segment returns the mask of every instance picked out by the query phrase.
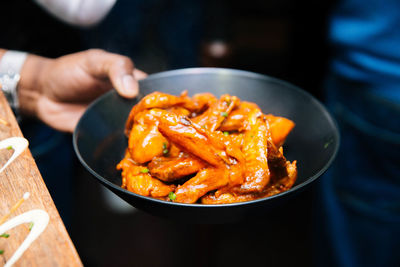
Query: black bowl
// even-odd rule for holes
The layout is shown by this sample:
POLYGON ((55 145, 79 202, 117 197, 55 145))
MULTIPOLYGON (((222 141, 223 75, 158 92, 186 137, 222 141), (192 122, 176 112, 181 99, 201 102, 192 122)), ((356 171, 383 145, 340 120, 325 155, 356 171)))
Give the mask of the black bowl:
POLYGON ((292 196, 315 180, 325 172, 332 162, 338 150, 340 139, 336 123, 324 106, 308 93, 286 82, 263 75, 238 70, 211 68, 195 68, 169 71, 151 75, 140 82, 141 95, 136 99, 130 100, 122 98, 114 91, 109 92, 98 99, 90 106, 80 120, 73 136, 74 149, 80 161, 96 179, 120 197, 135 207, 155 215, 189 222, 208 223, 216 223, 236 221, 261 214, 266 214, 269 208, 273 207, 292 196), (288 137, 284 146, 285 155, 290 161, 297 160, 298 176, 296 183, 290 190, 271 197, 240 203, 213 205, 174 203, 141 196, 121 188, 121 177, 115 166, 123 157, 127 144, 127 139, 124 134, 125 121, 132 107, 143 96, 155 91, 161 91, 176 95, 180 94, 184 90, 188 90, 189 95, 201 92, 210 92, 218 96, 225 93, 238 96, 240 99, 257 103, 265 113, 270 113, 289 118, 297 124, 288 137))

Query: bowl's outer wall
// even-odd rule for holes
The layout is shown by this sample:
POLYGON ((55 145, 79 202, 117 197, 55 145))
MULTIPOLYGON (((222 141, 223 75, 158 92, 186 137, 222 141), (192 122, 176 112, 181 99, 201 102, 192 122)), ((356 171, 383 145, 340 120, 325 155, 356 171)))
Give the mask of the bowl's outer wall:
MULTIPOLYGON (((339 144, 339 133, 335 122, 323 106, 309 94, 288 83, 262 75, 241 71, 225 69, 201 68, 171 71, 153 75, 140 82, 141 96, 157 91, 178 95, 185 89, 189 95, 204 92, 210 92, 218 96, 225 94, 237 95, 241 100, 256 102, 264 112, 286 117, 294 121, 297 125, 288 137, 284 146, 284 153, 288 160, 297 160, 298 170, 298 178, 294 187, 289 191, 294 192, 319 177, 329 166, 336 154, 339 144)), ((152 199, 140 196, 119 188, 121 184, 121 175, 114 167, 122 158, 127 145, 127 139, 124 134, 124 127, 126 119, 133 105, 137 103, 137 99, 130 100, 122 98, 114 91, 103 96, 91 105, 80 121, 74 133, 74 146, 79 158, 85 167, 107 187, 132 205, 154 214, 172 218, 189 217, 195 220, 205 220, 209 222, 237 220, 255 213, 259 213, 261 207, 273 206, 279 200, 287 197, 289 192, 278 197, 249 202, 245 204, 216 206, 186 205, 172 205, 168 202, 156 201, 152 199)))

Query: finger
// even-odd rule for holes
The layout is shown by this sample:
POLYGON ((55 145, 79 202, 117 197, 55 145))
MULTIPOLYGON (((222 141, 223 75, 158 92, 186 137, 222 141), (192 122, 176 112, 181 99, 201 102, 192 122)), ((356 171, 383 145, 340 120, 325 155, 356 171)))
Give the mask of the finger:
POLYGON ((88 72, 96 77, 102 78, 107 77, 111 82, 114 87, 118 92, 121 95, 128 98, 133 98, 138 94, 139 90, 139 85, 133 74, 134 72, 134 65, 132 61, 127 57, 120 55, 106 52, 106 51, 95 49, 86 51, 88 54, 87 67, 88 72))
POLYGON ((138 69, 134 69, 133 73, 135 78, 138 80, 140 80, 145 79, 148 75, 144 72, 138 69))
POLYGON ((57 130, 65 132, 73 132, 79 120, 83 114, 87 107, 87 104, 74 104, 55 102, 47 98, 39 98, 38 104, 37 117, 51 127, 57 130))
POLYGON ((132 98, 136 96, 139 92, 139 86, 138 82, 133 75, 133 65, 128 62, 124 60, 115 61, 111 67, 109 73, 109 77, 112 83, 115 88, 121 95, 125 97, 132 98))

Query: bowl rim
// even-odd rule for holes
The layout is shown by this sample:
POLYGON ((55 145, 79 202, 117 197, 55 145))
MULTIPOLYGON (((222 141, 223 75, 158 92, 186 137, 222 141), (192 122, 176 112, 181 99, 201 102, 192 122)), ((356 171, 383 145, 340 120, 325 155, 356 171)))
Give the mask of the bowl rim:
MULTIPOLYGON (((195 68, 185 68, 165 71, 148 75, 145 79, 139 81, 139 85, 143 81, 153 80, 177 75, 216 74, 227 74, 259 79, 281 84, 291 88, 299 93, 304 95, 312 100, 334 127, 334 135, 337 139, 332 156, 324 166, 315 174, 308 178, 303 182, 281 193, 268 197, 248 201, 222 204, 193 204, 173 202, 158 199, 137 194, 122 188, 106 179, 91 168, 85 161, 79 151, 78 144, 78 129, 88 111, 98 103, 109 97, 113 94, 117 94, 116 90, 114 89, 100 96, 89 105, 79 120, 77 125, 74 130, 73 135, 73 145, 76 155, 83 166, 96 178, 103 184, 116 190, 129 195, 147 200, 162 205, 170 205, 178 207, 205 208, 238 207, 257 204, 264 201, 270 201, 295 192, 306 186, 314 181, 326 172, 336 158, 340 146, 341 138, 337 122, 324 105, 310 93, 289 82, 263 74, 242 70, 226 68, 204 67, 197 67, 195 68)), ((135 98, 139 100, 144 96, 140 94, 135 98)))

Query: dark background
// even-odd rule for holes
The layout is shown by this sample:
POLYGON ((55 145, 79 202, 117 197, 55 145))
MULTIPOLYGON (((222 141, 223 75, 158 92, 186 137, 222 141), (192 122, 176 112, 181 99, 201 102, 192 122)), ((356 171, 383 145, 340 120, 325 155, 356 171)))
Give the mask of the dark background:
MULTIPOLYGON (((300 194, 293 200, 267 214, 265 219, 225 225, 191 225, 184 222, 167 221, 132 209, 121 213, 110 205, 101 186, 77 163, 74 178, 73 214, 66 225, 85 266, 294 266, 311 266, 315 257, 313 246, 313 193, 315 186, 300 194)), ((204 1, 201 16, 203 28, 199 33, 200 41, 196 47, 198 66, 215 67, 226 67, 252 71, 284 79, 308 91, 322 100, 321 90, 330 52, 325 39, 327 18, 332 5, 331 1, 261 0, 236 1, 204 1), (218 58, 210 52, 210 45, 218 40, 224 44, 228 51, 218 58)), ((85 31, 59 22, 30 1, 8 1, 2 1, 1 8, 0 25, 3 25, 0 38, 0 48, 22 50, 48 57, 55 57, 86 49, 85 31)), ((170 69, 166 55, 149 34, 143 38, 138 58, 132 58, 137 67, 149 73, 170 69)))

